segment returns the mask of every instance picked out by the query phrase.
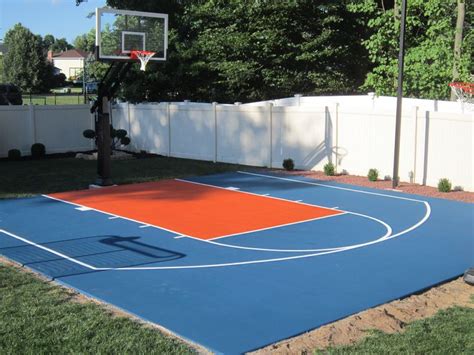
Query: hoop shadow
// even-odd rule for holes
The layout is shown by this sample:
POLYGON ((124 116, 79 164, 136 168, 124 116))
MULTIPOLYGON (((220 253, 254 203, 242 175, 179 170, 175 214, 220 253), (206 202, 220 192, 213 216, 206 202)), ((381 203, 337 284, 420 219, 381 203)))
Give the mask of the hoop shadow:
MULTIPOLYGON (((37 243, 43 246, 81 262, 99 268, 112 268, 133 267, 170 261, 184 258, 186 254, 171 250, 162 248, 140 241, 141 237, 137 236, 112 236, 108 235, 77 238, 68 240, 44 243, 37 243)), ((0 247, 0 254, 20 263, 23 265, 47 275, 53 279, 63 277, 88 273, 96 271, 32 245, 0 247)))

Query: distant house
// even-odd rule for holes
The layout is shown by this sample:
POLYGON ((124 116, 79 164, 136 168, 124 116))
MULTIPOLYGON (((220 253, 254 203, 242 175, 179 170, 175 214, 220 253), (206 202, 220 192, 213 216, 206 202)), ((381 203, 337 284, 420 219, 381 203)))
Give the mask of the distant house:
POLYGON ((86 52, 76 49, 72 49, 59 53, 53 54, 52 51, 48 51, 48 60, 52 63, 55 68, 55 73, 56 75, 61 73, 65 75, 67 80, 71 80, 71 81, 79 79, 78 77, 83 71, 86 59, 90 55, 86 52))
POLYGON ((6 47, 4 43, 2 42, 0 42, 0 56, 4 55, 6 52, 6 47))

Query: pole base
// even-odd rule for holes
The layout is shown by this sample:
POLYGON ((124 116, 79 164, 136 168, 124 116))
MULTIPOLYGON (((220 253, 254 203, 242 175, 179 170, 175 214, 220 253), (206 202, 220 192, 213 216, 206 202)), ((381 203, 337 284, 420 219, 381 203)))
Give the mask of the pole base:
POLYGON ((99 177, 99 179, 98 177, 94 183, 94 185, 103 186, 110 186, 114 185, 111 179, 109 178, 103 178, 99 177))

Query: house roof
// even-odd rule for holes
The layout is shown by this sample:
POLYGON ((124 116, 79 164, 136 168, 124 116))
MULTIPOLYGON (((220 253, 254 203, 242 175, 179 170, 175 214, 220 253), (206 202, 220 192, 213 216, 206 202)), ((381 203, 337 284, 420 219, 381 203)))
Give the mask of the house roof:
POLYGON ((54 58, 86 58, 88 57, 88 53, 84 51, 76 49, 72 49, 63 52, 54 54, 53 57, 54 58))

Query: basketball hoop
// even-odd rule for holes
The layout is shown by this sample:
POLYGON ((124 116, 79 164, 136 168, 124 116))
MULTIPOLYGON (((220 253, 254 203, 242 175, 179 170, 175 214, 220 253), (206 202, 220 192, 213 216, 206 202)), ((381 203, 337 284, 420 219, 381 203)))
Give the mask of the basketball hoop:
POLYGON ((141 63, 140 70, 145 71, 148 62, 156 53, 151 51, 139 50, 132 50, 130 53, 130 58, 132 59, 136 59, 140 60, 141 63))
POLYGON ((462 105, 466 105, 469 111, 473 111, 474 101, 474 83, 456 82, 454 82, 449 84, 449 85, 458 98, 458 101, 462 103, 462 105))

